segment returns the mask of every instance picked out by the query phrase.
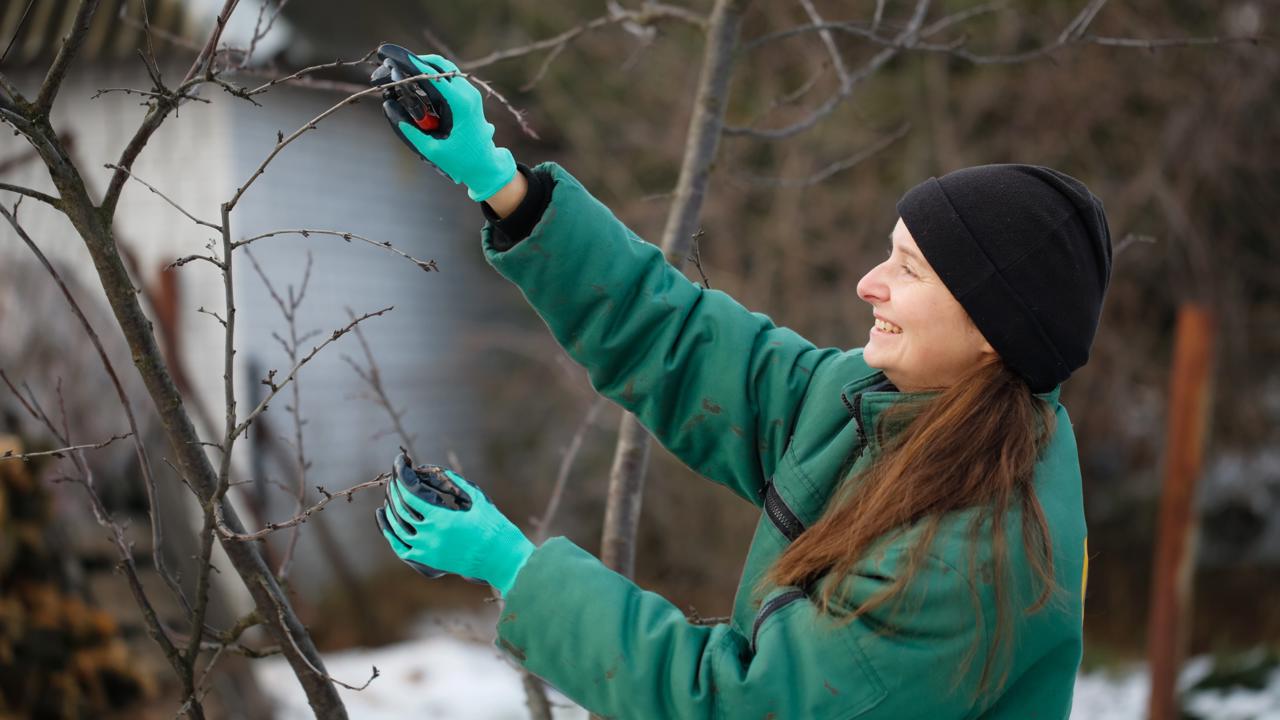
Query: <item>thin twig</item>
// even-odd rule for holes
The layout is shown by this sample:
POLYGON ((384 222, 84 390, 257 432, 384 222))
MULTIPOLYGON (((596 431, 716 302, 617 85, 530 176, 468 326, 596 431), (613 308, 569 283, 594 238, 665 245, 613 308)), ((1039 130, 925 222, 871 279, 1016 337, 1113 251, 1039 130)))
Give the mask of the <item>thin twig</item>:
POLYGON ((690 246, 690 252, 688 260, 693 263, 701 278, 704 289, 711 289, 711 285, 702 265, 700 248, 701 240, 705 235, 705 231, 701 227, 697 232, 692 235, 690 246))
POLYGON ((96 443, 75 445, 46 451, 23 453, 16 453, 10 449, 0 454, 0 460, 11 459, 27 460, 37 457, 50 456, 63 459, 68 453, 81 450, 99 449, 107 446, 118 440, 125 439, 131 437, 131 432, 112 436, 106 440, 96 443))
MULTIPOLYGON (((173 94, 167 90, 163 91, 155 91, 141 90, 133 88, 120 88, 113 87, 109 88, 99 88, 90 98, 91 101, 103 95, 119 92, 128 95, 137 95, 151 98, 159 100, 166 100, 172 98, 173 94)), ((211 100, 188 94, 184 94, 181 99, 186 100, 191 100, 207 104, 211 104, 211 100)), ((150 103, 140 103, 140 105, 147 105, 150 103)))
POLYGON ((196 224, 210 228, 216 231, 221 231, 221 226, 198 218, 149 183, 143 180, 126 168, 112 163, 106 163, 103 167, 125 173, 131 179, 141 184, 164 200, 170 205, 196 224))
MULTIPOLYGON (((289 331, 289 341, 277 336, 292 365, 297 362, 299 349, 305 338, 299 336, 297 325, 297 312, 305 297, 313 266, 313 255, 309 250, 302 280, 296 293, 292 285, 287 288, 288 301, 279 294, 270 279, 250 251, 246 248, 246 253, 254 270, 261 280, 286 321, 289 331)), ((301 414, 300 380, 292 384, 292 402, 289 407, 294 427, 295 492, 297 507, 296 514, 302 514, 306 503, 307 473, 310 463, 306 458, 303 431, 304 421, 301 414)), ((301 523, 294 527, 276 570, 277 578, 286 578, 301 530, 301 523)))
POLYGON ((623 10, 595 18, 556 35, 521 46, 500 50, 479 58, 458 63, 461 68, 476 70, 506 60, 517 58, 544 51, 555 51, 584 33, 610 25, 628 22, 644 25, 663 20, 674 20, 681 21, 704 30, 708 21, 704 16, 681 7, 654 2, 645 2, 642 7, 634 10, 623 10))
POLYGON ((467 77, 470 81, 485 91, 491 96, 495 98, 512 114, 521 130, 524 134, 533 139, 537 140, 541 138, 526 119, 526 112, 518 109, 503 95, 488 83, 473 76, 462 74, 463 77, 467 77))
POLYGON ((1157 238, 1150 236, 1130 233, 1123 238, 1120 242, 1116 244, 1112 254, 1113 258, 1117 257, 1130 246, 1136 243, 1153 244, 1158 242, 1157 238))
MULTIPOLYGON (((392 421, 393 429, 401 446, 408 450, 410 457, 417 457, 414 447, 414 437, 407 432, 403 424, 403 411, 396 408, 383 384, 379 366, 361 329, 357 326, 354 331, 367 363, 367 368, 362 368, 348 356, 342 356, 356 373, 373 391, 375 402, 384 409, 392 421)), ((350 317, 355 318, 353 311, 348 307, 346 311, 350 317)))
POLYGON ((200 53, 196 58, 183 80, 183 84, 196 79, 201 76, 207 79, 211 78, 213 73, 213 65, 217 52, 217 47, 223 33, 231 15, 238 4, 239 0, 225 0, 224 4, 215 19, 215 25, 200 53))
MULTIPOLYGON (((904 30, 892 39, 885 41, 888 45, 869 60, 855 73, 849 76, 840 89, 804 118, 781 128, 765 130, 746 127, 725 126, 722 131, 726 135, 749 136, 762 139, 775 140, 791 137, 814 126, 822 119, 829 115, 852 94, 856 86, 896 56, 900 50, 912 47, 917 44, 920 38, 919 32, 931 4, 930 0, 917 0, 912 16, 904 30)), ((826 28, 843 30, 879 39, 878 35, 852 23, 817 23, 806 27, 810 31, 826 28)), ((738 53, 743 54, 769 41, 786 36, 792 30, 767 35, 745 44, 738 53)))
POLYGON ((534 544, 539 545, 545 540, 561 504, 563 494, 573 465, 583 444, 587 430, 594 425, 597 417, 606 403, 602 395, 593 401, 586 415, 579 425, 570 443, 562 456, 554 486, 543 514, 534 524, 536 528, 533 540, 534 544))
POLYGON ((320 486, 315 487, 323 499, 284 521, 267 523, 262 530, 250 533, 238 533, 219 523, 217 530, 224 539, 245 542, 260 540, 280 530, 297 526, 305 522, 314 514, 320 511, 335 499, 344 498, 350 503, 355 493, 366 489, 383 486, 390 477, 390 473, 382 473, 373 479, 337 492, 331 492, 320 486))
MULTIPOLYGON (((139 53, 143 55, 143 60, 158 87, 163 87, 161 72, 155 54, 150 22, 146 1, 139 3, 142 19, 143 30, 146 41, 146 50, 144 55, 140 49, 139 53)), ((126 11, 126 6, 122 4, 121 9, 122 14, 126 11)))
POLYGON ((905 122, 892 133, 883 137, 849 157, 833 163, 810 175, 797 178, 769 177, 742 174, 730 176, 730 182, 761 187, 809 187, 820 183, 839 173, 854 167, 882 151, 909 133, 911 125, 905 122))
POLYGON ((247 66, 259 42, 269 34, 288 3, 288 0, 279 0, 267 21, 266 27, 262 29, 262 22, 265 10, 269 4, 265 1, 261 3, 252 38, 238 66, 242 69, 247 66))
POLYGON ((263 399, 234 429, 230 434, 230 439, 237 437, 265 410, 281 389, 295 378, 299 370, 320 352, 323 348, 340 338, 361 322, 373 317, 380 316, 392 310, 395 306, 389 306, 379 310, 364 314, 352 321, 342 328, 335 330, 325 341, 314 347, 294 365, 286 377, 278 384, 271 380, 266 381, 271 390, 263 399))
MULTIPOLYGON (((848 71, 830 30, 824 30, 820 32, 820 37, 831 58, 842 88, 850 82, 848 71)), ((810 20, 815 23, 822 23, 823 19, 819 14, 812 0, 799 0, 810 20)))
POLYGON ((329 63, 310 66, 299 70, 285 77, 277 78, 250 90, 245 91, 247 96, 254 96, 265 92, 274 86, 300 79, 309 74, 321 71, 356 66, 369 63, 376 53, 376 49, 371 51, 361 58, 353 61, 336 61, 329 63))
POLYGON ((338 237, 348 242, 356 240, 387 250, 408 260, 426 272, 439 270, 435 260, 420 260, 395 247, 388 241, 377 241, 353 233, 342 231, 299 228, 301 229, 284 229, 271 231, 233 242, 230 247, 234 250, 246 246, 259 240, 281 235, 298 235, 305 238, 315 235, 338 237))
POLYGON ((12 36, 4 51, 0 56, 0 63, 1 65, 13 46, 25 25, 26 20, 31 9, 36 0, 28 0, 26 7, 25 7, 12 36))
MULTIPOLYGON (((359 686, 354 686, 341 681, 318 669, 314 666, 303 652, 297 646, 291 634, 288 638, 298 656, 308 665, 310 670, 318 675, 323 677, 328 681, 350 690, 357 691, 361 691, 367 688, 371 684, 373 680, 380 676, 380 672, 376 666, 372 666, 371 677, 363 684, 359 686)), ((279 613, 281 623, 285 622, 283 605, 278 605, 277 609, 279 613)))
POLYGON ((177 259, 165 266, 165 270, 169 270, 181 267, 192 262, 199 261, 207 262, 220 269, 226 268, 221 260, 213 256, 209 255, 193 254, 195 255, 184 256, 177 259))
MULTIPOLYGON (((384 92, 388 88, 404 84, 415 83, 423 80, 444 79, 455 77, 469 77, 465 73, 454 72, 444 73, 422 73, 391 83, 364 89, 345 98, 310 120, 286 137, 280 138, 272 150, 253 172, 247 181, 240 186, 227 204, 229 209, 234 208, 248 188, 264 173, 266 168, 282 150, 306 132, 315 129, 321 121, 345 106, 355 103, 362 97, 384 92)), ((483 87, 498 98, 514 115, 523 128, 527 128, 522 112, 518 111, 498 93, 478 79, 470 76, 470 80, 483 87)))

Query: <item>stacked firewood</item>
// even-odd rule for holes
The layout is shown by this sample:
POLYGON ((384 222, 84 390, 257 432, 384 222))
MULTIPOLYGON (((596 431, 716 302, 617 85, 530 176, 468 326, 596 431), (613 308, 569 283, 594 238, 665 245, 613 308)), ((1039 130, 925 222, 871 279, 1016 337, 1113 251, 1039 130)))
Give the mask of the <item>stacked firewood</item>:
MULTIPOLYGON (((60 558, 50 538, 51 501, 48 489, 36 478, 31 465, 22 460, 0 460, 0 717, 63 718, 90 718, 127 708, 154 695, 154 682, 137 671, 114 617, 74 594, 63 580, 64 558, 60 558)), ((0 435, 0 456, 6 451, 23 452, 16 437, 0 435)))

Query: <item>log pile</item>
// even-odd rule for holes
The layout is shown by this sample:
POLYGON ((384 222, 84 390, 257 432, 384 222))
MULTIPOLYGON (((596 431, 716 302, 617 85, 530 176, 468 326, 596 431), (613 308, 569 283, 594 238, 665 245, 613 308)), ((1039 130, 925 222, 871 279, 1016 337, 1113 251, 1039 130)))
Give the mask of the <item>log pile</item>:
MULTIPOLYGON (((63 580, 63 561, 50 539, 51 499, 48 489, 36 477, 27 461, 0 460, 0 718, 19 717, 60 719, 99 717, 131 707, 156 695, 155 681, 137 670, 114 617, 71 591, 63 580)), ((7 450, 22 452, 21 442, 13 436, 0 435, 0 454, 7 450)))

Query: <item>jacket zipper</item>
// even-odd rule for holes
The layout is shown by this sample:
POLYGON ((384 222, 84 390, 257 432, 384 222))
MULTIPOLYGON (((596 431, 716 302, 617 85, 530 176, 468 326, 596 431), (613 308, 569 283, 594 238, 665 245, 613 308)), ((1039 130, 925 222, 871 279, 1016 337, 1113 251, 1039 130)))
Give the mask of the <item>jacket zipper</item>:
POLYGON ((754 654, 758 635, 765 620, 772 614, 786 605, 802 598, 806 595, 802 590, 794 589, 776 596, 765 603, 759 611, 753 624, 750 647, 754 654))
POLYGON ((794 541, 804 530, 803 524, 795 514, 786 504, 778 493, 771 480, 766 489, 764 508, 766 513, 777 529, 790 541, 794 541))
POLYGON ((862 399, 862 394, 858 393, 853 399, 852 404, 846 395, 842 394, 841 398, 847 409, 854 418, 856 424, 858 440, 858 450, 849 462, 850 465, 858 460, 866 450, 867 440, 860 412, 862 399))

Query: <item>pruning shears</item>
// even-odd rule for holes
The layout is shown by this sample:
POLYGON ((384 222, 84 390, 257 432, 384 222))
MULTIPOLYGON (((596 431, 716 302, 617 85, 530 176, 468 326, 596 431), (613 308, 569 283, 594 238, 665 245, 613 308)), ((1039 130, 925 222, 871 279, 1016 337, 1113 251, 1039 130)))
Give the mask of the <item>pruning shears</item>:
POLYGON ((392 84, 413 76, 433 71, 443 74, 449 71, 418 58, 408 50, 395 44, 386 43, 379 46, 377 54, 382 61, 369 80, 376 86, 388 86, 383 89, 384 113, 403 140, 408 141, 399 131, 399 122, 404 121, 433 137, 446 138, 452 128, 452 113, 442 94, 427 79, 396 85, 392 84))

